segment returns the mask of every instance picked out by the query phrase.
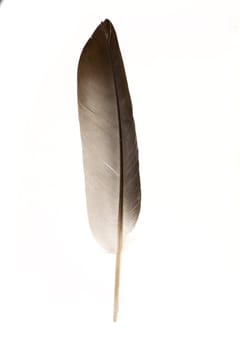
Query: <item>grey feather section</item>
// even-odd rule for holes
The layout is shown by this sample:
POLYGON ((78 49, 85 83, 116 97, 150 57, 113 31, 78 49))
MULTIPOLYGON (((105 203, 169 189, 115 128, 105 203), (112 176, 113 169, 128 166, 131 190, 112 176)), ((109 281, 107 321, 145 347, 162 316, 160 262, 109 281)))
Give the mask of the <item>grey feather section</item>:
POLYGON ((130 95, 123 63, 115 30, 113 26, 109 20, 105 20, 97 28, 85 46, 81 54, 78 67, 78 104, 83 156, 88 217, 91 229, 95 238, 107 251, 116 252, 119 229, 120 227, 124 236, 132 230, 138 218, 140 207, 141 198, 137 142, 130 95))

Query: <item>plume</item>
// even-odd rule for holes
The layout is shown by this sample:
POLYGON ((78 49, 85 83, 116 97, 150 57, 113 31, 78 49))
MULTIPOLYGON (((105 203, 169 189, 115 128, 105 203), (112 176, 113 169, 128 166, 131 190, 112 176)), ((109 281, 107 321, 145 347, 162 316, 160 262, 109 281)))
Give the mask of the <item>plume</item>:
POLYGON ((86 197, 89 223, 93 234, 98 243, 106 250, 116 254, 114 302, 113 320, 117 321, 119 297, 121 254, 125 236, 133 229, 139 215, 141 198, 137 142, 132 111, 132 106, 124 67, 115 30, 110 20, 105 20, 97 28, 84 47, 79 60, 77 80, 78 88, 78 104, 84 168, 86 197))

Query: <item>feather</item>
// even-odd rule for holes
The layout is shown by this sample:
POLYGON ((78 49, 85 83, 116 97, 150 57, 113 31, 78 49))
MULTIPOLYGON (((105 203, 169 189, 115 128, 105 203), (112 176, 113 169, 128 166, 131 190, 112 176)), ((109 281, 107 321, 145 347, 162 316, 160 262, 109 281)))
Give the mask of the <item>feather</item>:
POLYGON ((105 20, 97 28, 84 47, 79 60, 77 81, 78 85, 78 104, 83 156, 83 160, 88 217, 91 230, 98 243, 108 251, 116 254, 115 290, 114 295, 114 321, 117 321, 120 275, 120 265, 123 240, 126 234, 132 230, 138 218, 140 207, 141 198, 137 142, 131 102, 126 76, 117 38, 113 25, 109 20, 105 20))

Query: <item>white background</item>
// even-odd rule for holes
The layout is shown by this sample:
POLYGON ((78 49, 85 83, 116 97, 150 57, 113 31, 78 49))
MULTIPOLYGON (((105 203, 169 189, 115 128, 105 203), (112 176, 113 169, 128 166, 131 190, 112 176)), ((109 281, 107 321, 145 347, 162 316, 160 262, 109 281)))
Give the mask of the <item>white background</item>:
POLYGON ((135 1, 50 1, 4 0, 0 7, 0 247, 0 346, 1 350, 130 349, 218 349, 235 350, 240 348, 240 10, 239 1, 135 1), (114 257, 103 252, 91 235, 87 222, 76 92, 76 76, 78 59, 83 46, 98 24, 106 18, 111 19, 117 31, 131 92, 139 146, 142 189, 142 207, 140 217, 123 257, 119 322, 112 324, 114 257))

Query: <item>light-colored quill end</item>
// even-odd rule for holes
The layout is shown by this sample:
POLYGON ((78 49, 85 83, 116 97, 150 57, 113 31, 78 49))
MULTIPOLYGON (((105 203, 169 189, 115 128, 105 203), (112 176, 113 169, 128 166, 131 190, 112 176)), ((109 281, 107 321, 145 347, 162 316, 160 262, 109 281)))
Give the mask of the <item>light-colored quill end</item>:
POLYGON ((119 305, 119 300, 120 282, 121 262, 121 258, 123 243, 123 237, 122 228, 119 229, 118 240, 116 256, 115 275, 115 279, 114 298, 113 322, 117 322, 119 305))

